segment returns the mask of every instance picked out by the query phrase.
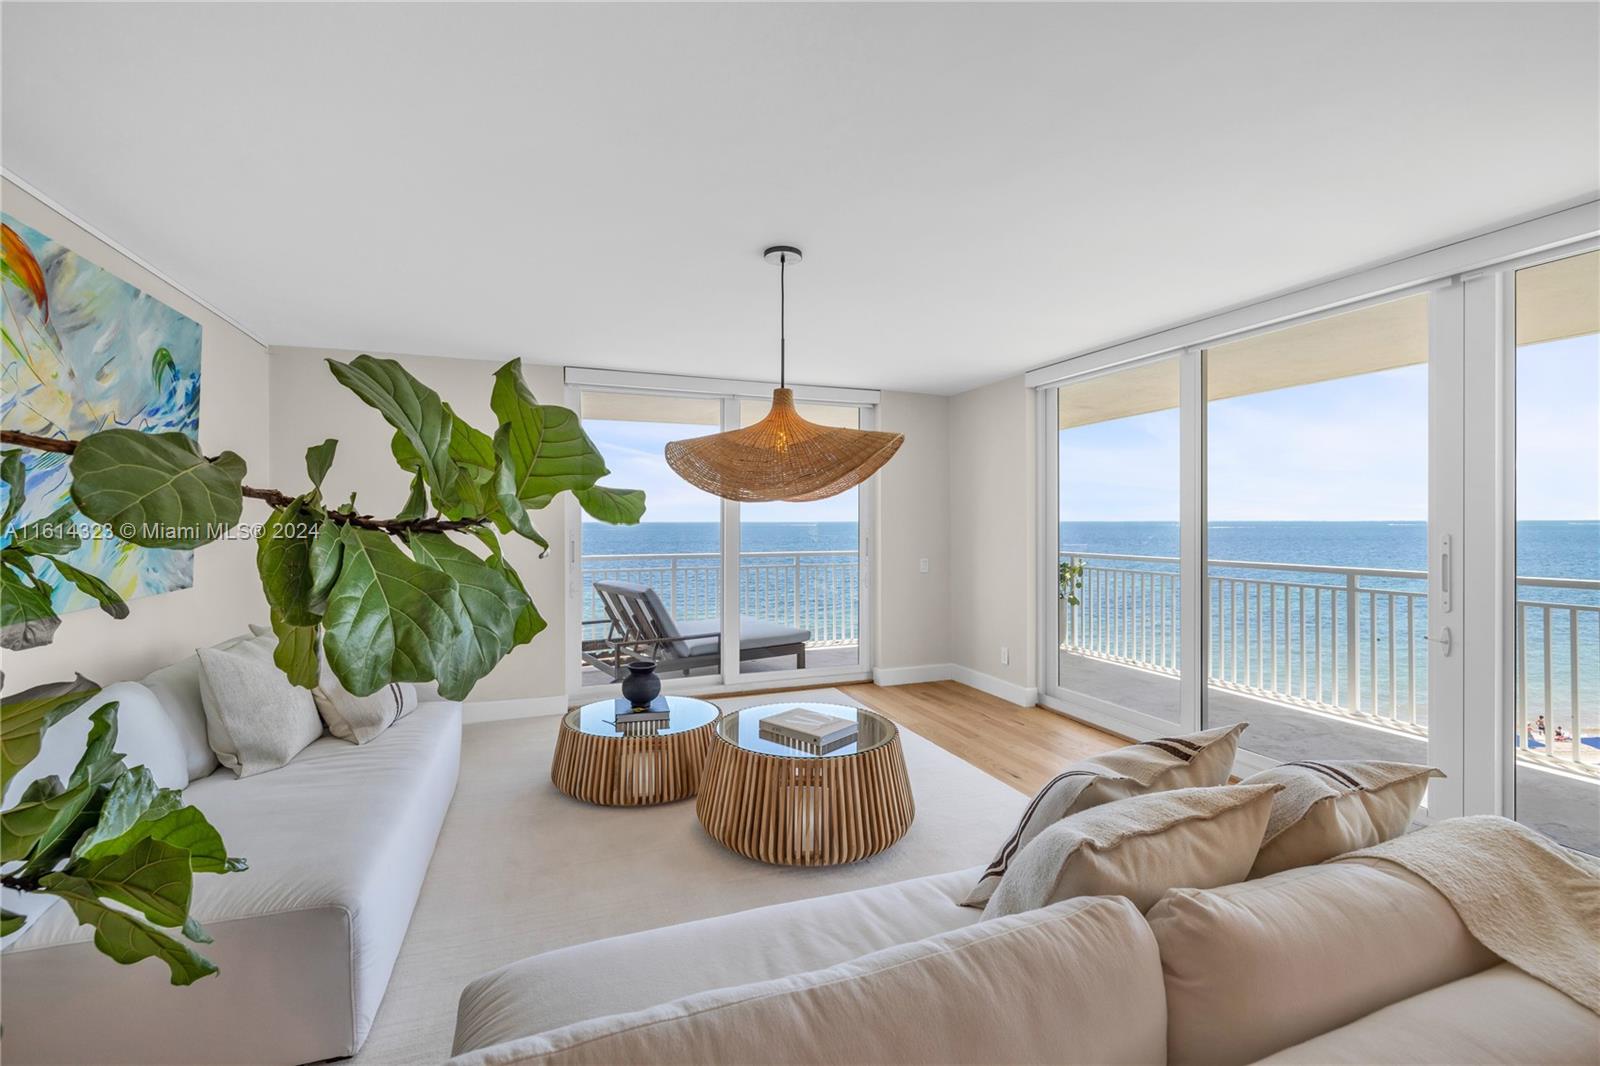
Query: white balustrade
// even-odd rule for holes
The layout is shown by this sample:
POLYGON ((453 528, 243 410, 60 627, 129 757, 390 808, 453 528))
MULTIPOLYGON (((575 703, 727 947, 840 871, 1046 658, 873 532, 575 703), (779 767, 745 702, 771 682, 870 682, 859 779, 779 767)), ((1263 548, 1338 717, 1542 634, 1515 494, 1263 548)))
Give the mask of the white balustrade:
MULTIPOLYGON (((1208 681, 1213 685, 1284 703, 1362 715, 1403 730, 1424 732, 1427 720, 1428 604, 1426 571, 1210 559, 1208 563, 1209 643, 1208 681)), ((1600 738, 1593 730, 1600 676, 1600 581, 1521 577, 1515 612, 1518 661, 1516 703, 1517 748, 1554 760, 1600 767, 1600 738), (1582 590, 1593 603, 1543 602, 1544 590, 1582 590)), ((1061 596, 1060 628, 1061 650, 1176 676, 1181 666, 1179 560, 1171 557, 1063 551, 1061 562, 1083 564, 1073 604, 1061 596)))
MULTIPOLYGON (((739 582, 741 615, 798 626, 812 632, 807 647, 849 646, 859 643, 860 569, 856 550, 808 550, 747 552, 740 555, 739 582)), ((592 588, 595 580, 628 582, 654 587, 673 617, 688 622, 719 617, 721 604, 721 556, 715 552, 587 555, 582 561, 584 639, 605 637, 604 612, 592 588)))

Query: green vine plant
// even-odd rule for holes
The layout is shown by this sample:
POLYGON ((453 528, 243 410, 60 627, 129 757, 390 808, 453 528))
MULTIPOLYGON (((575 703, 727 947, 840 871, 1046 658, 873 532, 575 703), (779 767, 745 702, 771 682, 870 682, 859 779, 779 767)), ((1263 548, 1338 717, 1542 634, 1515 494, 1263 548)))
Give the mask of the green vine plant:
MULTIPOLYGON (((400 513, 384 519, 356 511, 355 497, 333 506, 321 489, 339 445, 330 438, 305 453, 309 488, 297 495, 245 485, 246 461, 230 451, 209 458, 184 434, 107 429, 76 441, 0 430, 0 478, 7 492, 0 532, 0 646, 15 651, 50 643, 60 623, 40 567, 50 567, 117 619, 130 609, 110 585, 61 558, 84 542, 80 514, 101 531, 142 547, 192 549, 219 539, 240 523, 245 497, 263 501, 272 509, 257 538, 257 567, 277 642, 274 660, 296 686, 314 687, 323 663, 350 693, 366 696, 392 682, 435 682, 442 697, 460 700, 513 649, 532 640, 547 625, 502 550, 500 536, 520 536, 549 549, 530 516, 567 491, 590 517, 609 524, 637 524, 645 510, 644 492, 598 485, 609 472, 573 410, 536 401, 514 360, 496 370, 491 396, 494 431, 476 429, 397 362, 362 354, 349 362, 327 361, 334 378, 380 414, 392 429, 391 453, 412 482, 400 513), (70 455, 72 501, 41 521, 18 525, 25 489, 22 447, 70 455)), ((188 944, 210 942, 188 911, 193 874, 244 869, 245 861, 227 857, 219 833, 174 790, 156 788, 146 767, 128 767, 116 750, 116 703, 95 709, 86 749, 67 783, 54 776, 35 781, 1 817, 0 884, 18 891, 60 896, 94 933, 98 949, 122 964, 157 956, 169 965, 173 984, 188 984, 216 970, 188 944)), ((44 732, 100 691, 82 678, 0 698, 0 740, 5 784, 37 755, 44 732)), ((22 928, 24 916, 0 911, 0 933, 22 928)))
POLYGON ((1073 557, 1058 563, 1058 597, 1066 602, 1069 606, 1076 607, 1080 605, 1079 594, 1082 590, 1086 565, 1083 560, 1073 557))

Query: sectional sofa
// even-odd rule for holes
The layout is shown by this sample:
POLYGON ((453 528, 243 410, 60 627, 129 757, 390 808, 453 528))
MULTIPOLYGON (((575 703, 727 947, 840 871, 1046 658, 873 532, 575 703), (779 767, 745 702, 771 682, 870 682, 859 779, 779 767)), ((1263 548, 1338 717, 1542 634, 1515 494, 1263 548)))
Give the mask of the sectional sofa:
POLYGON ((1502 961, 1475 939, 1445 896, 1397 864, 1363 857, 1310 866, 1210 890, 1172 889, 1144 915, 1126 898, 1088 897, 988 922, 959 903, 982 872, 974 869, 759 909, 551 951, 495 971, 471 983, 460 997, 453 1066, 602 1063, 1003 1062, 1106 1063, 1600 1063, 1600 1017, 1549 985, 1502 961))
POLYGON ((5 947, 4 1058, 12 1063, 305 1063, 351 1055, 362 1046, 383 996, 458 778, 461 732, 461 704, 430 700, 360 747, 325 734, 280 769, 241 779, 219 765, 207 742, 195 655, 135 683, 116 684, 51 730, 27 776, 69 772, 87 728, 87 714, 107 700, 118 699, 119 747, 131 764, 150 765, 159 785, 185 788, 185 798, 217 827, 230 851, 251 863, 244 873, 196 876, 191 913, 215 939, 204 951, 221 971, 175 994, 161 965, 118 966, 92 947, 90 932, 59 902, 34 917, 5 947), (84 1024, 83 1003, 94 1003, 93 1024, 84 1024))

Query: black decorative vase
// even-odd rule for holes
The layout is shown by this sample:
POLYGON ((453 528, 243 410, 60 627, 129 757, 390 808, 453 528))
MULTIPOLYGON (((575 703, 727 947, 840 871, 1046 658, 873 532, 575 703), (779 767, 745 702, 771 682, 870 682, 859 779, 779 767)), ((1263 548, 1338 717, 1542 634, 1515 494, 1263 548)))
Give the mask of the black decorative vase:
POLYGON ((640 659, 627 663, 628 675, 621 681, 621 692, 633 708, 647 708, 661 692, 661 681, 655 674, 656 662, 648 659, 640 659))

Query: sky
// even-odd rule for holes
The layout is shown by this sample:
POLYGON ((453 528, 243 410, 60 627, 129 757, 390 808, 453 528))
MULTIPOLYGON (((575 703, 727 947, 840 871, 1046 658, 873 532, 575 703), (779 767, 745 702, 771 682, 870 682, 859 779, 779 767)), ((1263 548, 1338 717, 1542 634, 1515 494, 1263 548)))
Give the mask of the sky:
MULTIPOLYGON (((1208 409, 1208 512, 1214 521, 1423 521, 1427 506, 1427 368, 1420 365, 1212 402, 1208 409)), ((1518 354, 1518 519, 1600 520, 1600 335, 1524 347, 1518 354)), ((1061 431, 1061 518, 1067 521, 1177 521, 1179 516, 1179 413, 1174 409, 1061 431)))
MULTIPOLYGON (((1213 402, 1208 409, 1209 514, 1215 520, 1425 521, 1427 500, 1427 367, 1415 366, 1213 402)), ((1518 519, 1600 520, 1600 335, 1527 346, 1518 352, 1518 519)), ((1067 430, 1061 434, 1061 516, 1076 521, 1178 521, 1178 413, 1170 410, 1067 430)), ((647 492, 646 522, 715 522, 720 502, 674 475, 662 457, 665 443, 704 431, 688 425, 591 420, 584 424, 613 472, 604 483, 647 492)), ((858 495, 853 492, 821 502, 745 505, 744 522, 854 521, 858 495)))

